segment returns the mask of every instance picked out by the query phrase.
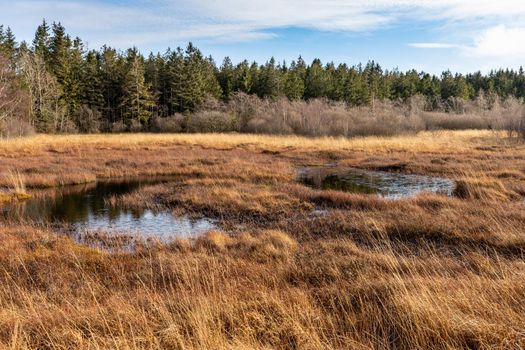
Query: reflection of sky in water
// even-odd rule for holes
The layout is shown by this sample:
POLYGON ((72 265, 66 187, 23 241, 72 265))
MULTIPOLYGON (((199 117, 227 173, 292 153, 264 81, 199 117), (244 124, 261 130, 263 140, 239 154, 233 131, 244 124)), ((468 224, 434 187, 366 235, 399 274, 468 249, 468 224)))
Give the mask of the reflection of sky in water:
POLYGON ((116 217, 110 218, 108 215, 99 213, 95 214, 90 214, 86 220, 82 222, 75 222, 74 226, 79 232, 92 231, 98 231, 110 233, 135 234, 139 235, 152 236, 163 238, 174 236, 182 237, 196 235, 209 230, 215 227, 212 221, 205 219, 191 219, 187 217, 176 217, 169 213, 163 212, 155 213, 150 210, 144 210, 140 215, 136 215, 130 212, 121 211, 116 217))
POLYGON ((302 182, 316 188, 337 190, 346 192, 357 193, 377 194, 389 198, 394 198, 409 197, 421 192, 426 192, 443 193, 447 195, 451 195, 455 187, 455 182, 449 179, 437 177, 419 175, 392 173, 381 171, 372 171, 350 168, 321 167, 317 168, 309 168, 303 169, 300 173, 300 178, 302 182))
POLYGON ((215 227, 213 221, 208 219, 191 219, 187 217, 177 217, 168 212, 154 212, 150 210, 140 210, 124 208, 118 205, 114 206, 108 204, 107 199, 114 195, 122 195, 136 190, 145 185, 158 183, 162 181, 150 180, 118 182, 104 182, 82 186, 66 187, 51 194, 19 203, 10 208, 4 213, 4 217, 12 219, 21 219, 30 221, 46 223, 60 222, 71 224, 79 233, 88 232, 97 232, 136 234, 165 238, 197 235, 215 227))

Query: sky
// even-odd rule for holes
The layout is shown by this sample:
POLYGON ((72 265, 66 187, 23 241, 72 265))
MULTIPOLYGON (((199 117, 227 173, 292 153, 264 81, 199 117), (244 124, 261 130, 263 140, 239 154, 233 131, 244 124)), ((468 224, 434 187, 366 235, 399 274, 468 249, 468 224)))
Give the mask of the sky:
POLYGON ((501 68, 518 68, 525 63, 525 0, 276 0, 72 0, 0 0, 0 24, 11 27, 18 39, 31 42, 36 28, 44 18, 49 22, 61 22, 71 36, 78 36, 84 40, 90 49, 97 49, 106 44, 122 50, 136 45, 143 53, 164 52, 168 48, 185 47, 190 40, 206 55, 212 55, 219 65, 226 55, 236 62, 246 59, 263 63, 273 56, 278 61, 289 62, 300 55, 308 62, 318 57, 324 62, 355 64, 373 59, 387 69, 397 68, 404 71, 410 69, 438 74, 447 69, 463 73, 501 68))

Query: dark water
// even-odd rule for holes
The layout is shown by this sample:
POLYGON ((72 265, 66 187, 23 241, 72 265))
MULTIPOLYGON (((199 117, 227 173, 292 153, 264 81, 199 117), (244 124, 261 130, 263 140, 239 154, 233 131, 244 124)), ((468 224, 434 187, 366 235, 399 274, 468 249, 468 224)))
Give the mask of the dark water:
POLYGON ((310 167, 301 170, 299 176, 301 182, 312 187, 320 189, 328 189, 354 193, 373 194, 377 194, 384 197, 393 199, 413 196, 421 192, 427 192, 442 193, 447 195, 451 195, 455 187, 455 181, 446 178, 378 171, 372 171, 353 168, 327 167, 310 167))
POLYGON ((125 208, 119 205, 109 205, 107 199, 114 195, 120 195, 132 192, 146 185, 163 182, 159 179, 144 179, 142 180, 101 182, 80 186, 69 186, 11 206, 3 209, 4 219, 13 220, 22 220, 40 223, 66 223, 77 233, 96 232, 110 233, 133 234, 144 236, 152 236, 165 239, 198 235, 215 227, 213 221, 206 219, 191 219, 187 217, 177 217, 168 212, 155 212, 151 210, 139 210, 125 208))

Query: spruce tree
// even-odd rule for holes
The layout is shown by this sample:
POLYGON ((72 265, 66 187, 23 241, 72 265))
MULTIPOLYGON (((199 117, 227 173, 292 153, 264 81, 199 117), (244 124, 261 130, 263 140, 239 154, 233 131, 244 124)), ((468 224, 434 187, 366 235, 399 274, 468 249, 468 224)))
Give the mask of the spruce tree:
POLYGON ((33 52, 42 58, 44 62, 49 63, 49 57, 50 35, 49 33, 50 29, 47 23, 44 19, 41 25, 39 25, 35 33, 35 36, 33 42, 33 52))
POLYGON ((258 95, 261 97, 275 98, 281 95, 282 88, 282 84, 280 74, 278 69, 275 64, 275 59, 272 57, 265 65, 261 67, 260 72, 258 79, 258 95))
POLYGON ((233 73, 233 91, 247 93, 251 92, 253 83, 252 76, 250 73, 250 63, 246 60, 244 60, 236 66, 233 73))
POLYGON ((141 57, 133 49, 128 51, 128 55, 127 72, 124 79, 123 86, 123 93, 121 106, 124 122, 129 130, 139 126, 144 127, 149 121, 153 114, 153 109, 155 105, 155 100, 145 81, 144 74, 144 65, 141 57))
POLYGON ((285 91, 285 95, 291 100, 301 100, 304 94, 304 82, 301 77, 300 72, 297 65, 295 61, 292 61, 290 68, 286 74, 285 91))
POLYGON ((126 71, 126 64, 123 58, 118 54, 116 50, 110 47, 103 46, 100 59, 102 84, 103 88, 104 104, 102 111, 104 117, 108 125, 118 121, 122 121, 122 114, 119 108, 122 98, 123 81, 126 71))
POLYGON ((326 71, 323 67, 319 59, 315 59, 310 66, 306 69, 305 86, 305 99, 310 99, 323 97, 327 96, 329 85, 329 76, 326 71))
POLYGON ((99 54, 96 51, 92 50, 87 53, 83 67, 82 74, 82 103, 93 109, 101 110, 104 104, 103 85, 101 73, 101 59, 99 54))
POLYGON ((15 37, 10 27, 3 31, 3 26, 0 26, 0 53, 2 56, 10 61, 13 68, 15 64, 15 58, 17 49, 17 45, 15 37))
POLYGON ((223 93, 223 99, 228 100, 234 88, 234 70, 233 65, 229 57, 225 57, 221 66, 217 77, 221 88, 223 93))

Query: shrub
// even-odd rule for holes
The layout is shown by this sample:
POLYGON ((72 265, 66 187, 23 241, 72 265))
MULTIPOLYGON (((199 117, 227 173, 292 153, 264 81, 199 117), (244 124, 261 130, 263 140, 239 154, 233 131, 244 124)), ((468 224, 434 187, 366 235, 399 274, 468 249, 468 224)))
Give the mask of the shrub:
POLYGON ((119 121, 111 124, 111 132, 116 133, 120 133, 125 132, 127 128, 123 121, 119 121))
POLYGON ((0 123, 0 136, 6 138, 18 137, 31 135, 35 133, 34 127, 27 122, 23 120, 11 118, 0 123))
POLYGON ((95 133, 100 131, 101 127, 101 114, 96 108, 92 109, 86 105, 82 105, 78 110, 76 114, 77 123, 76 123, 80 132, 89 133, 95 133))
POLYGON ((426 130, 432 130, 441 129, 454 130, 477 129, 488 129, 490 126, 489 119, 483 115, 475 114, 458 114, 438 112, 421 112, 421 118, 426 130))
POLYGON ((156 132, 163 132, 172 133, 183 132, 185 125, 185 116, 181 114, 175 114, 175 115, 163 118, 159 117, 154 117, 152 121, 151 131, 156 132))
POLYGON ((502 110, 498 116, 496 126, 497 124, 498 129, 505 130, 508 134, 509 137, 520 137, 525 139, 525 109, 522 102, 514 98, 509 98, 503 103, 502 110))
POLYGON ((255 95, 249 95, 241 92, 237 92, 232 95, 228 104, 227 109, 234 114, 238 121, 237 127, 239 131, 244 131, 244 129, 251 119, 256 118, 261 110, 263 105, 267 104, 266 101, 259 98, 255 95))
POLYGON ((218 111, 200 111, 188 117, 187 123, 186 127, 188 132, 229 132, 237 130, 237 121, 231 114, 218 111))

